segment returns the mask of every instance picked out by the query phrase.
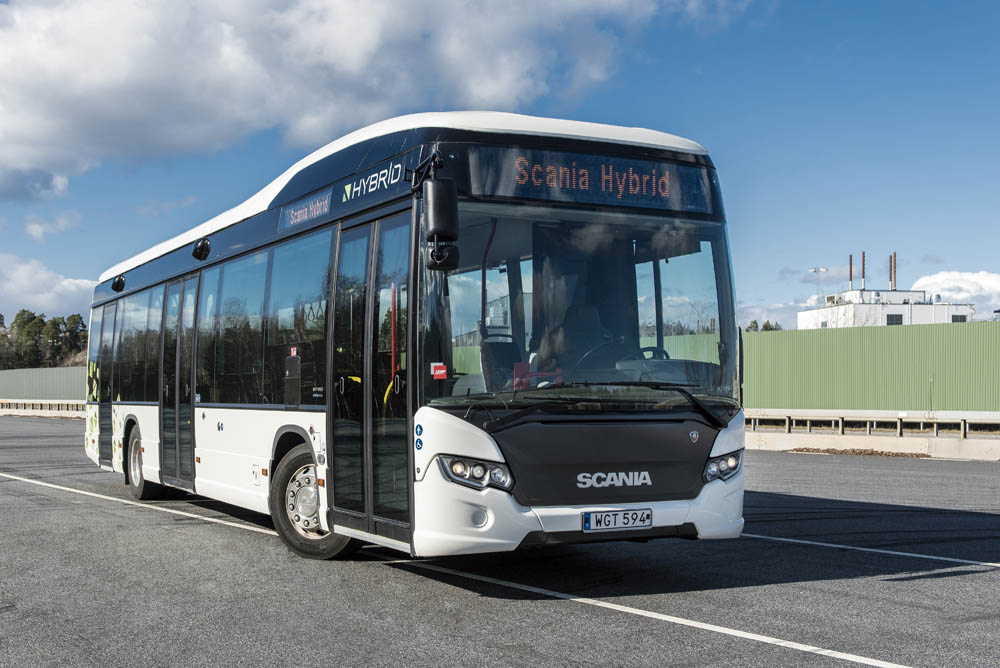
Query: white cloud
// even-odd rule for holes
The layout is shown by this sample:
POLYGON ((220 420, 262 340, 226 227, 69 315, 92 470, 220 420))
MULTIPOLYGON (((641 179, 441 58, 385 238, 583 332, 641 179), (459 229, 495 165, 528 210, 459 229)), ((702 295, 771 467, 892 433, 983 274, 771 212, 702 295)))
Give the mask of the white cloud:
POLYGON ((976 307, 976 319, 988 319, 992 317, 992 312, 1000 307, 1000 274, 986 271, 971 272, 959 271, 943 271, 917 278, 911 289, 918 290, 925 290, 931 299, 939 293, 944 301, 956 303, 973 303, 976 307))
POLYGON ((34 214, 28 214, 25 218, 25 224, 24 229, 25 233, 39 243, 45 243, 46 237, 48 235, 60 232, 70 229, 78 225, 80 218, 79 214, 75 212, 64 212, 56 215, 51 222, 44 219, 34 214))
POLYGON ((14 255, 0 253, 0 311, 9 323, 20 309, 24 308, 51 316, 68 315, 74 313, 86 314, 91 303, 95 280, 69 278, 51 269, 37 259, 24 260, 14 255))
POLYGON ((674 16, 698 26, 724 26, 747 7, 746 0, 585 0, 543 3, 526 0, 459 2, 448 0, 403 3, 386 0, 352 3, 329 0, 165 1, 140 2, 51 0, 40 3, 14 0, 0 9, 0 199, 44 197, 66 191, 67 176, 80 173, 105 159, 219 150, 260 130, 279 128, 290 143, 310 147, 325 143, 344 131, 406 111, 453 108, 518 109, 544 96, 571 97, 611 78, 629 37, 647 28, 656 13, 674 16))

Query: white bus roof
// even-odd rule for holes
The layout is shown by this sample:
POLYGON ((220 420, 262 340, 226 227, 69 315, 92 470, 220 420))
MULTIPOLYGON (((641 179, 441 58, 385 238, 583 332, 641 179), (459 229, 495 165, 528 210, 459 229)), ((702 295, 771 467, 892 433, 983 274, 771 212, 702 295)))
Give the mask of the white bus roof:
POLYGON ((707 150, 696 142, 677 136, 648 129, 528 116, 513 113, 480 111, 460 111, 411 114, 382 121, 355 131, 326 145, 300 160, 269 184, 242 203, 187 231, 114 266, 102 273, 99 280, 103 282, 174 250, 266 210, 277 195, 291 179, 303 169, 324 158, 362 141, 397 132, 421 128, 445 128, 461 130, 570 138, 602 141, 705 155, 707 150))

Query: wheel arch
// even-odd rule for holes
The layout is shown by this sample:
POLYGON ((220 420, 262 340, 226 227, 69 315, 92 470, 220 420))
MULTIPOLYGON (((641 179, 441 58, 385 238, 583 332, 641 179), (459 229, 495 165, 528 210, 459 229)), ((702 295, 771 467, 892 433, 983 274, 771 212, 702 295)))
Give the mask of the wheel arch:
POLYGON ((278 429, 275 435, 272 447, 272 453, 268 472, 270 476, 279 462, 296 446, 303 443, 311 445, 312 441, 306 430, 300 426, 296 425, 285 425, 278 429))

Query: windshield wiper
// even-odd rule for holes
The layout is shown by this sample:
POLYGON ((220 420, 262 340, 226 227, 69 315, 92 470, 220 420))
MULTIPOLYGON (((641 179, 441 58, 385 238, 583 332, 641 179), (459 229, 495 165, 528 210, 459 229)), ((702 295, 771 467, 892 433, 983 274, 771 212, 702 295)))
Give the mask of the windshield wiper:
POLYGON ((541 389, 575 387, 608 386, 631 386, 662 390, 670 390, 675 391, 687 398, 709 421, 712 425, 719 429, 725 428, 729 423, 713 409, 691 392, 689 388, 699 387, 698 385, 677 383, 650 381, 576 381, 546 387, 541 389))
POLYGON ((546 400, 515 411, 496 419, 488 421, 483 423, 482 428, 489 433, 493 433, 501 428, 535 412, 549 408, 564 405, 568 402, 573 403, 577 403, 576 399, 570 400, 546 400))

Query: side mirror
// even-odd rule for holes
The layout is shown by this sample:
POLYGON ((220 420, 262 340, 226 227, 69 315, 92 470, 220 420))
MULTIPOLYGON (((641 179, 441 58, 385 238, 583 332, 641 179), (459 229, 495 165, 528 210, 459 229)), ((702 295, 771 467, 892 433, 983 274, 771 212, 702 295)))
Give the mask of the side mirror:
POLYGON ((458 240, 458 211, 457 188, 453 179, 428 179, 423 182, 423 192, 426 234, 426 241, 432 244, 427 250, 426 265, 429 269, 443 271, 457 269, 459 261, 458 248, 450 243, 458 240))
POLYGON ((455 242, 458 238, 458 208, 457 189, 454 179, 428 179, 423 182, 423 192, 426 227, 426 240, 430 242, 455 242))

